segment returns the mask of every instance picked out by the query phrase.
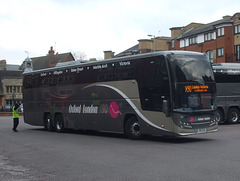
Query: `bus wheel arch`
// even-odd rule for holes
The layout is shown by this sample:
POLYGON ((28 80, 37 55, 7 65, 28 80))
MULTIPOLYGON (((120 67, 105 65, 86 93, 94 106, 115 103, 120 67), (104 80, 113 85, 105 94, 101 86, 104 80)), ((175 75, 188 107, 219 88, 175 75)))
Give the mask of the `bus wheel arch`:
POLYGON ((233 124, 239 123, 239 119, 240 115, 239 109, 236 107, 233 107, 229 108, 227 116, 228 123, 233 124))
POLYGON ((131 114, 127 115, 126 114, 124 121, 124 133, 128 138, 132 139, 137 140, 142 138, 142 135, 140 125, 138 120, 136 116, 131 114))
POLYGON ((225 123, 224 116, 225 118, 224 113, 224 112, 223 108, 219 107, 217 109, 217 120, 218 124, 224 124, 225 123))
POLYGON ((56 113, 54 119, 55 130, 60 133, 64 132, 65 130, 64 124, 64 120, 62 114, 60 113, 56 113))
POLYGON ((52 117, 50 113, 46 112, 45 114, 44 112, 44 129, 48 131, 54 131, 54 128, 53 121, 52 117))

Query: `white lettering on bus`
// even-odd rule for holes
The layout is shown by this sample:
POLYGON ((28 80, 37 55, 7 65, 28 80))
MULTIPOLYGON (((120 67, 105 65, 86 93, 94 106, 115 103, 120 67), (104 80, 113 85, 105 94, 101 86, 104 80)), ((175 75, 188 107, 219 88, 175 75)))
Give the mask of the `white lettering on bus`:
POLYGON ((53 74, 55 75, 59 75, 63 73, 63 71, 59 70, 61 71, 54 71, 53 74))
POLYGON ((81 113, 81 105, 77 106, 75 105, 71 106, 73 105, 69 105, 69 113, 81 113))
POLYGON ((83 71, 83 70, 82 66, 81 68, 77 68, 78 73, 79 71, 83 71))
POLYGON ((40 77, 41 76, 42 77, 48 75, 45 73, 41 73, 40 77))
POLYGON ((75 68, 71 68, 71 72, 76 72, 78 70, 75 68))
POLYGON ((200 117, 199 116, 198 121, 209 121, 210 119, 210 117, 200 117))
POLYGON ((108 65, 106 64, 102 64, 104 65, 99 65, 93 66, 93 69, 103 69, 108 67, 108 65))
POLYGON ((84 106, 80 105, 79 106, 75 105, 69 105, 69 113, 77 113, 81 114, 79 113, 88 114, 97 114, 98 112, 98 106, 90 105, 91 106, 82 105, 84 106))
POLYGON ((97 114, 98 112, 98 107, 96 106, 90 105, 92 106, 87 106, 83 105, 83 113, 92 114, 97 114))
POLYGON ((124 62, 119 62, 120 67, 121 66, 125 66, 130 65, 130 61, 126 61, 124 62))

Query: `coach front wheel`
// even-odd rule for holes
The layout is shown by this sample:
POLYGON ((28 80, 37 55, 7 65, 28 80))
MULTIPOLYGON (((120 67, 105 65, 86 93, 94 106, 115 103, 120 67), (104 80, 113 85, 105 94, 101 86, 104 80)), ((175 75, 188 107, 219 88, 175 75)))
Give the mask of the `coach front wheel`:
POLYGON ((128 119, 125 125, 125 132, 126 136, 132 139, 140 139, 142 136, 141 132, 140 125, 136 117, 132 117, 128 119))

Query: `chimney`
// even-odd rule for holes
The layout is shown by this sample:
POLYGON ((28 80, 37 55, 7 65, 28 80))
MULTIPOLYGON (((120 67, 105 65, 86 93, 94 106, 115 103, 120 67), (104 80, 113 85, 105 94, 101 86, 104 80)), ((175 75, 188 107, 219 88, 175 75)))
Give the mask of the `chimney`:
POLYGON ((141 53, 146 53, 150 51, 152 52, 154 48, 154 40, 152 39, 140 39, 139 41, 138 39, 139 45, 139 49, 141 53))
POLYGON ((51 45, 49 52, 48 50, 49 61, 49 65, 53 64, 54 62, 54 53, 55 53, 52 46, 51 45))
POLYGON ((0 70, 6 70, 6 60, 0 60, 0 70))
POLYGON ((230 15, 226 15, 221 18, 226 19, 228 19, 232 17, 230 15))
POLYGON ((109 51, 104 51, 104 59, 114 58, 112 57, 114 57, 114 53, 116 53, 111 51, 111 50, 109 51))

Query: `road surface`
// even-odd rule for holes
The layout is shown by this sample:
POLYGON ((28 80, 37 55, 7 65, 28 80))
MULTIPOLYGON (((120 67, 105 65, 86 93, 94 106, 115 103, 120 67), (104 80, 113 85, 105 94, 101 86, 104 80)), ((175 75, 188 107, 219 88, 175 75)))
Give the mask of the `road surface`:
POLYGON ((186 181, 190 180, 193 181, 237 181, 240 177, 240 124, 236 125, 222 125, 217 133, 176 138, 156 137, 147 137, 139 141, 130 140, 119 134, 93 132, 75 131, 70 131, 66 133, 60 133, 44 131, 42 127, 35 127, 25 124, 22 117, 20 117, 19 133, 12 132, 12 117, 0 117, 0 180, 3 181, 61 181, 75 181, 79 180, 84 181, 147 181, 169 181, 175 180, 186 181))

